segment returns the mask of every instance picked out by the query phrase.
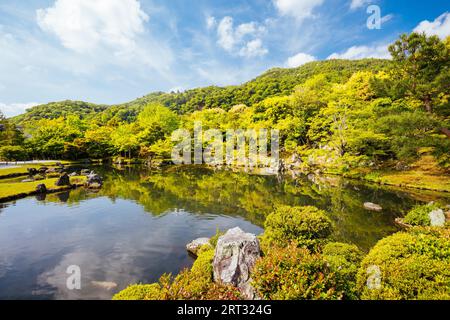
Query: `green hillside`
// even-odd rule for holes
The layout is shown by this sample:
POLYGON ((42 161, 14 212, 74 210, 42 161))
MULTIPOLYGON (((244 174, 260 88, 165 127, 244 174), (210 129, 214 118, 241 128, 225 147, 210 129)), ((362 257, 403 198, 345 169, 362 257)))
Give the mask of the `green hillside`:
POLYGON ((276 68, 269 70, 256 78, 241 85, 222 87, 212 86, 193 89, 178 93, 168 93, 158 92, 152 93, 127 103, 110 106, 93 104, 88 102, 70 101, 53 102, 31 108, 25 113, 14 118, 13 121, 18 124, 24 124, 32 120, 47 119, 53 119, 71 114, 77 115, 84 119, 96 118, 101 124, 115 118, 121 121, 133 121, 144 106, 150 103, 158 103, 170 108, 178 114, 182 114, 209 108, 222 108, 228 111, 232 106, 240 104, 251 105, 259 102, 269 97, 288 95, 292 93, 294 87, 319 74, 325 74, 329 81, 339 83, 347 81, 354 72, 367 70, 378 71, 386 68, 391 63, 387 60, 371 59, 353 60, 332 60, 312 62, 297 68, 288 69, 282 68, 276 68))

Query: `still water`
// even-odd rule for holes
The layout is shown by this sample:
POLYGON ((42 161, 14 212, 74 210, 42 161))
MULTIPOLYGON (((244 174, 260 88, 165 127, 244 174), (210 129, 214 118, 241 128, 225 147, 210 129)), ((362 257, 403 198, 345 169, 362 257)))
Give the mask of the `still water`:
POLYGON ((176 273, 192 264, 193 260, 186 252, 185 245, 193 239, 213 235, 217 229, 224 230, 237 226, 249 233, 261 234, 264 218, 277 205, 314 205, 326 210, 334 222, 334 236, 336 240, 354 243, 366 252, 381 238, 398 230, 393 221, 419 202, 435 200, 444 195, 422 192, 417 194, 355 183, 333 178, 313 182, 306 179, 281 178, 189 167, 173 167, 160 171, 149 171, 139 168, 126 168, 94 167, 106 179, 103 189, 97 192, 80 189, 39 198, 31 197, 10 203, 0 204, 0 299, 110 299, 114 293, 133 283, 147 283, 156 281, 163 273, 176 273), (67 268, 72 265, 80 266, 81 272, 81 290, 67 290, 67 268), (384 209, 381 213, 366 211, 362 204, 368 201, 381 204, 384 209))

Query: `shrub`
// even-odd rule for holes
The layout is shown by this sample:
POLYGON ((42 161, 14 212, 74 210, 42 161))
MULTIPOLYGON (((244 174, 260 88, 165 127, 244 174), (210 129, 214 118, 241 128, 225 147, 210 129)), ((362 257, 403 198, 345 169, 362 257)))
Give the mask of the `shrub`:
POLYGON ((27 150, 20 146, 2 146, 4 147, 0 147, 0 160, 9 161, 20 161, 27 160, 28 154, 27 155, 27 150))
POLYGON ((335 274, 337 283, 339 283, 345 299, 357 299, 359 296, 356 289, 356 277, 361 260, 363 256, 362 252, 355 245, 333 242, 324 246, 323 251, 323 256, 329 267, 335 274))
POLYGON ((113 300, 156 300, 160 299, 161 295, 161 289, 159 284, 153 283, 155 284, 135 284, 130 286, 113 296, 113 300))
POLYGON ((272 245, 285 246, 294 241, 300 246, 305 246, 314 251, 332 232, 332 225, 331 221, 327 216, 325 212, 316 208, 311 206, 299 207, 281 206, 268 216, 265 222, 265 231, 262 240, 267 245, 272 245))
POLYGON ((415 226, 429 226, 431 225, 431 221, 429 215, 429 213, 437 209, 439 209, 439 206, 435 204, 431 203, 429 204, 416 206, 405 216, 404 221, 406 223, 415 226))
POLYGON ((331 269, 319 253, 312 253, 306 248, 299 248, 293 243, 285 247, 273 247, 269 249, 265 256, 257 261, 254 268, 252 277, 254 287, 263 299, 282 300, 307 300, 340 299, 345 295, 341 290, 341 286, 331 269))
POLYGON ((404 299, 408 300, 417 299, 423 300, 434 299, 450 299, 450 230, 435 228, 412 228, 408 233, 401 232, 380 240, 363 260, 357 276, 357 286, 363 299, 404 299), (373 268, 379 271, 379 283, 369 288, 367 284, 370 279, 373 268))
POLYGON ((190 270, 186 269, 180 272, 177 276, 173 277, 169 274, 165 274, 160 278, 158 283, 147 285, 133 285, 115 295, 113 299, 118 300, 152 300, 154 299, 167 300, 234 300, 239 299, 240 295, 238 290, 233 287, 215 283, 213 281, 213 273, 212 262, 214 255, 214 249, 209 245, 204 245, 198 252, 198 257, 190 270))

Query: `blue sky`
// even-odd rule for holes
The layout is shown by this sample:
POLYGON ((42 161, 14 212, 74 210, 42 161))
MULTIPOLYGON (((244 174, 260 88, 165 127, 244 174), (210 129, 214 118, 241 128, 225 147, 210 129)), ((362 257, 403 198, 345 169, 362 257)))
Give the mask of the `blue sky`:
POLYGON ((110 104, 126 102, 154 91, 182 90, 201 86, 237 84, 248 81, 271 67, 293 67, 309 61, 337 58, 387 57, 386 46, 402 33, 418 30, 444 37, 450 35, 450 4, 448 0, 417 1, 397 0, 264 0, 227 1, 197 0, 0 0, 0 109, 9 116, 23 112, 25 108, 35 104, 68 99, 110 104), (381 11, 381 29, 369 29, 366 24, 369 17, 367 10, 370 5, 377 5, 381 11))

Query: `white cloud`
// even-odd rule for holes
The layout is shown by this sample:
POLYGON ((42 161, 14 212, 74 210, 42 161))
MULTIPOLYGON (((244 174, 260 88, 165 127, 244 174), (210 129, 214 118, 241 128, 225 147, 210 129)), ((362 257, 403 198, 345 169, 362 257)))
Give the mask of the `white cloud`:
POLYGON ((234 27, 233 17, 225 16, 219 23, 217 29, 218 40, 217 43, 225 50, 233 54, 237 54, 244 57, 249 57, 262 56, 268 53, 268 50, 264 47, 260 37, 263 35, 266 30, 264 26, 258 25, 256 22, 244 23, 234 27))
POLYGON ((428 35, 436 35, 442 39, 443 39, 450 35, 450 12, 446 12, 437 18, 432 22, 426 20, 421 22, 414 30, 416 32, 424 32, 428 35))
POLYGON ((141 9, 139 1, 135 0, 57 0, 52 7, 37 10, 37 22, 41 29, 47 32, 54 34, 61 42, 64 47, 80 52, 89 52, 103 45, 121 50, 132 50, 135 46, 135 40, 138 35, 144 32, 144 24, 149 18, 147 14, 141 9))
POLYGON ((233 19, 228 16, 223 18, 220 22, 218 27, 217 32, 219 38, 218 40, 218 44, 226 50, 231 51, 234 47, 237 40, 234 34, 233 23, 233 19))
POLYGON ((313 16, 313 10, 317 7, 323 4, 324 0, 273 0, 274 5, 277 9, 281 15, 289 15, 295 18, 299 21, 301 21, 309 17, 313 16))
POLYGON ((382 24, 386 23, 394 18, 394 15, 392 14, 388 14, 384 16, 383 16, 381 20, 381 24, 382 24))
POLYGON ((350 7, 353 10, 358 9, 371 2, 370 0, 352 0, 350 7))
POLYGON ((289 58, 288 58, 285 64, 288 68, 293 68, 298 67, 304 64, 310 62, 318 60, 314 56, 304 53, 299 53, 289 58))
POLYGON ((36 103, 14 103, 10 104, 0 103, 0 110, 4 115, 8 117, 12 117, 23 113, 28 109, 40 104, 36 103))
POLYGON ((206 19, 206 25, 208 30, 209 30, 213 29, 216 25, 217 23, 216 18, 212 16, 208 16, 206 19))
POLYGON ((262 56, 267 55, 268 51, 265 47, 264 49, 261 39, 256 39, 246 43, 246 45, 239 51, 239 55, 245 57, 253 57, 262 56))
POLYGON ((390 54, 388 50, 388 45, 384 45, 368 46, 354 46, 348 49, 342 53, 334 53, 326 59, 345 59, 354 60, 368 58, 390 59, 390 54))

